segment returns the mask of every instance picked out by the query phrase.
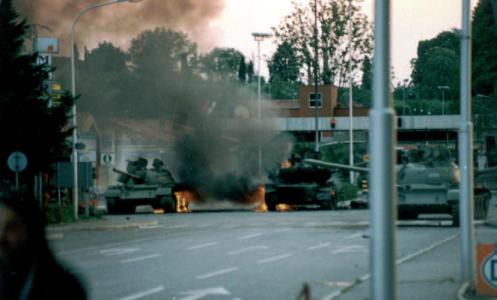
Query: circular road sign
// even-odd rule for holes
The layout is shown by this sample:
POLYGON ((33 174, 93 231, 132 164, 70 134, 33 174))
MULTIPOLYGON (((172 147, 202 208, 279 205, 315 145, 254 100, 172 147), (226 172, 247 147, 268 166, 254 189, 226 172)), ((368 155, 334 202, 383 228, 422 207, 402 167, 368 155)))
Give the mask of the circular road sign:
POLYGON ((21 172, 26 168, 28 161, 26 155, 21 152, 17 151, 10 154, 7 161, 8 167, 14 172, 21 172))
POLYGON ((482 277, 483 277, 487 284, 495 289, 497 289, 497 251, 494 251, 491 255, 487 256, 483 261, 481 268, 482 277))

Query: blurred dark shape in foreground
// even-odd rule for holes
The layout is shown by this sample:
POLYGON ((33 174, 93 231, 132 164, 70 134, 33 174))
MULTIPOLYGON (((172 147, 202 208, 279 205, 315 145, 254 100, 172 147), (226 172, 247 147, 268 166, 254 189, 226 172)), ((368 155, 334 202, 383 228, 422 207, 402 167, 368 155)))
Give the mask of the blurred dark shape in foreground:
POLYGON ((10 192, 0 187, 0 299, 17 299, 21 300, 36 299, 86 299, 86 293, 80 280, 56 260, 49 247, 45 234, 45 221, 36 202, 29 196, 10 192))

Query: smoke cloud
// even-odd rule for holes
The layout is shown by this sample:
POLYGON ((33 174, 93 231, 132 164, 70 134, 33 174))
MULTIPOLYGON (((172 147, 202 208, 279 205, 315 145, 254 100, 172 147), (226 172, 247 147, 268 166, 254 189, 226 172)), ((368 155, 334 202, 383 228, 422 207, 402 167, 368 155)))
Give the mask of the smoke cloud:
MULTIPOLYGON (((85 45, 93 49, 101 40, 106 40, 126 49, 130 40, 144 30, 159 27, 171 28, 188 33, 194 40, 203 45, 212 46, 213 40, 213 34, 206 32, 209 21, 219 15, 223 8, 223 0, 145 0, 134 3, 125 2, 111 5, 113 7, 103 7, 95 9, 83 15, 78 22, 75 36, 77 42, 80 46, 85 45)), ((28 20, 29 24, 41 25, 37 33, 41 36, 51 36, 59 38, 61 42, 62 51, 64 51, 72 23, 80 12, 87 7, 102 2, 102 0, 15 0, 14 3, 20 15, 28 20)))

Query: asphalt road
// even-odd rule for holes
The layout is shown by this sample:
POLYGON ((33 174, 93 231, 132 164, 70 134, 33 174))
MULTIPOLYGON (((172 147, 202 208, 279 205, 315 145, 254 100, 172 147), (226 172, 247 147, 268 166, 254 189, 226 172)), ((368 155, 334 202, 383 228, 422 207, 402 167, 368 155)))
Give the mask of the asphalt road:
MULTIPOLYGON (((53 241, 53 246, 59 258, 75 269, 86 281, 92 299, 176 299, 181 300, 208 299, 296 299, 304 284, 308 284, 312 293, 312 299, 330 299, 334 293, 357 280, 368 276, 369 266, 368 210, 341 210, 337 211, 304 211, 280 213, 230 212, 199 213, 168 215, 152 215, 107 216, 118 220, 138 222, 156 220, 156 224, 139 228, 118 230, 65 232, 63 238, 53 241)), ((449 220, 429 219, 400 223, 397 232, 397 254, 400 261, 423 255, 430 249, 449 241, 454 241, 459 229, 451 227, 449 220)), ((434 265, 432 270, 421 270, 428 273, 436 271, 438 266, 434 265)))

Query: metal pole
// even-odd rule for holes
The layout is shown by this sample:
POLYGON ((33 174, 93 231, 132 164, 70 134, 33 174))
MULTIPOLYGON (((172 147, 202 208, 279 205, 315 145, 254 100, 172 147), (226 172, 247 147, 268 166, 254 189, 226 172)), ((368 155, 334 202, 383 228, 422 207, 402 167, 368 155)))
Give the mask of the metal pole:
MULTIPOLYGON (((351 23, 352 15, 352 0, 349 0, 349 35, 350 33, 349 42, 349 61, 348 65, 349 81, 349 164, 351 167, 354 165, 353 146, 354 139, 353 138, 353 94, 352 96, 353 90, 352 68, 351 64, 352 56, 352 21, 351 23)), ((350 183, 354 185, 354 172, 350 170, 350 183)))
POLYGON ((475 245, 473 219, 473 190, 474 186, 473 179, 473 124, 471 120, 471 45, 470 0, 463 0, 462 19, 461 54, 461 71, 460 84, 461 88, 460 95, 461 119, 459 137, 459 157, 461 176, 459 203, 460 210, 461 258, 461 278, 463 282, 475 283, 475 245))
POLYGON ((442 115, 445 115, 445 89, 442 89, 442 115))
POLYGON ((395 223, 397 202, 395 164, 395 146, 396 142, 395 131, 395 114, 390 87, 390 30, 389 26, 390 16, 390 0, 375 0, 375 52, 373 68, 373 98, 373 108, 370 112, 370 124, 371 132, 370 145, 371 171, 370 175, 371 189, 371 222, 372 226, 371 247, 371 258, 372 275, 371 294, 373 300, 391 300, 396 299, 396 267, 395 263, 396 253, 395 223))
MULTIPOLYGON (((72 121, 73 128, 72 142, 73 152, 72 150, 73 170, 73 197, 74 215, 74 219, 78 219, 78 206, 79 198, 78 175, 78 155, 76 147, 77 141, 77 118, 76 114, 77 112, 75 102, 72 108, 72 112, 73 116, 72 121)), ((108 2, 92 5, 89 6, 82 10, 75 19, 72 24, 70 34, 70 48, 71 70, 71 86, 72 94, 73 98, 76 97, 75 76, 75 68, 74 33, 75 27, 81 16, 87 12, 92 9, 109 5, 121 2, 126 2, 130 0, 114 0, 108 2)))
MULTIPOLYGON (((315 53, 314 68, 314 108, 315 130, 315 151, 318 152, 319 150, 319 133, 318 110, 317 102, 318 98, 318 69, 319 65, 318 58, 318 39, 317 6, 317 0, 314 1, 315 11, 315 24, 314 31, 315 29, 314 46, 315 53)), ((319 98, 322 104, 322 97, 319 98)))
MULTIPOLYGON (((260 70, 261 72, 260 65, 260 40, 257 40, 258 52, 258 101, 257 106, 258 104, 258 119, 260 125, 261 123, 261 77, 260 70)), ((262 176, 262 150, 260 145, 259 144, 258 151, 258 170, 259 176, 262 176)))

